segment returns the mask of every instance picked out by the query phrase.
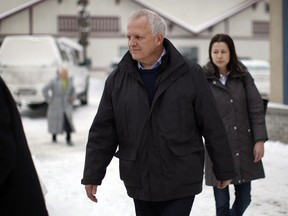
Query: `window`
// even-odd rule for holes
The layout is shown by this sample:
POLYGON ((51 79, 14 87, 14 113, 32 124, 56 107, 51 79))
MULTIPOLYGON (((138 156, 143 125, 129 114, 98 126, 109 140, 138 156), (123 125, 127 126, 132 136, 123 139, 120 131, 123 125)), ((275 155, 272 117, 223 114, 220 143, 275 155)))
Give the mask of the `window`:
POLYGON ((198 61, 198 47, 179 47, 179 49, 178 49, 181 54, 189 60, 190 60, 197 63, 198 61))
POLYGON ((265 6, 265 11, 268 15, 270 12, 270 6, 269 1, 266 1, 265 4, 264 8, 265 6))
POLYGON ((268 37, 269 33, 269 22, 265 21, 254 21, 253 24, 253 34, 256 35, 267 35, 268 37))
POLYGON ((59 16, 58 19, 58 31, 61 32, 65 31, 66 32, 75 32, 73 31, 77 32, 78 30, 78 18, 75 16, 59 16))
MULTIPOLYGON (((119 30, 119 18, 117 17, 98 17, 92 16, 94 17, 89 17, 89 21, 90 31, 93 32, 118 32, 119 30)), ((58 28, 59 32, 78 32, 78 17, 76 16, 59 16, 58 19, 58 28)))
POLYGON ((119 21, 118 17, 91 17, 91 23, 90 28, 91 26, 91 31, 100 32, 118 32, 119 30, 119 21))

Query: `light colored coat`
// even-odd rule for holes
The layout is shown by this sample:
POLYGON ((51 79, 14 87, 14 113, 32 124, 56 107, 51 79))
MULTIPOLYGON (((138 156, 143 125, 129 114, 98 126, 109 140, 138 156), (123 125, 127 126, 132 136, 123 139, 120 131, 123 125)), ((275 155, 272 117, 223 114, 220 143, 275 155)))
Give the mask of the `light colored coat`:
POLYGON ((53 134, 57 134, 62 133, 64 129, 63 124, 64 126, 64 112, 71 126, 72 131, 75 131, 74 125, 72 119, 73 106, 73 102, 75 91, 72 78, 68 78, 67 87, 65 91, 63 90, 61 80, 57 77, 49 82, 43 89, 43 94, 48 104, 47 118, 48 122, 48 131, 53 134))

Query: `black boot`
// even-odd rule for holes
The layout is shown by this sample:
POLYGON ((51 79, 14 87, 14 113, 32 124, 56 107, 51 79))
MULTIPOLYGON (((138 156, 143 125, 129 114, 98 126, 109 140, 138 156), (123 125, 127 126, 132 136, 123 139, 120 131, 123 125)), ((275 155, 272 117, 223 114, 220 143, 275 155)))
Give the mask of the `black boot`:
POLYGON ((70 133, 67 133, 66 140, 68 145, 71 146, 73 145, 73 142, 71 141, 71 137, 70 133))
POLYGON ((52 137, 52 141, 53 143, 57 143, 57 139, 56 134, 53 134, 52 137))

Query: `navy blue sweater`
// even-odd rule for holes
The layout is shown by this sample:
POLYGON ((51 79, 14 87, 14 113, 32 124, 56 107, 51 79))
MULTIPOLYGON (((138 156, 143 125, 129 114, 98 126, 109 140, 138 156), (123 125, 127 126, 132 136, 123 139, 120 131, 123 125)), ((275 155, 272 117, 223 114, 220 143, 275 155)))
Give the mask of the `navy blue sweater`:
POLYGON ((150 103, 150 105, 154 97, 155 91, 155 82, 159 72, 159 67, 157 67, 153 69, 138 69, 138 71, 145 85, 149 100, 150 103))

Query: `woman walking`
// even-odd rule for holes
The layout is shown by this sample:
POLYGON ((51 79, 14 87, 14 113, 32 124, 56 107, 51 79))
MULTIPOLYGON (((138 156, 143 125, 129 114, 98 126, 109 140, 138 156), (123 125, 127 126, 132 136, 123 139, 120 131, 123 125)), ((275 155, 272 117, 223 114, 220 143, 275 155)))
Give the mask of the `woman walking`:
POLYGON ((72 119, 73 106, 74 96, 75 92, 72 78, 68 78, 68 70, 66 67, 62 67, 58 73, 58 76, 50 81, 43 89, 43 93, 48 105, 47 120, 48 118, 48 130, 52 135, 52 142, 55 143, 57 142, 57 134, 62 134, 65 130, 66 134, 66 141, 68 145, 73 145, 71 138, 71 134, 74 130, 74 127, 72 119))
POLYGON ((225 34, 217 34, 211 40, 209 47, 209 61, 203 68, 211 89, 216 100, 218 110, 221 116, 226 129, 237 175, 232 181, 235 191, 235 199, 231 208, 229 204, 230 200, 229 187, 222 189, 217 189, 216 180, 213 174, 211 162, 207 154, 205 168, 205 176, 206 184, 213 187, 216 204, 216 212, 217 216, 242 216, 251 201, 251 181, 265 177, 263 166, 261 160, 264 155, 264 142, 268 139, 265 120, 264 108, 260 93, 255 85, 252 77, 243 64, 238 60, 235 48, 234 43, 231 37, 225 34))

